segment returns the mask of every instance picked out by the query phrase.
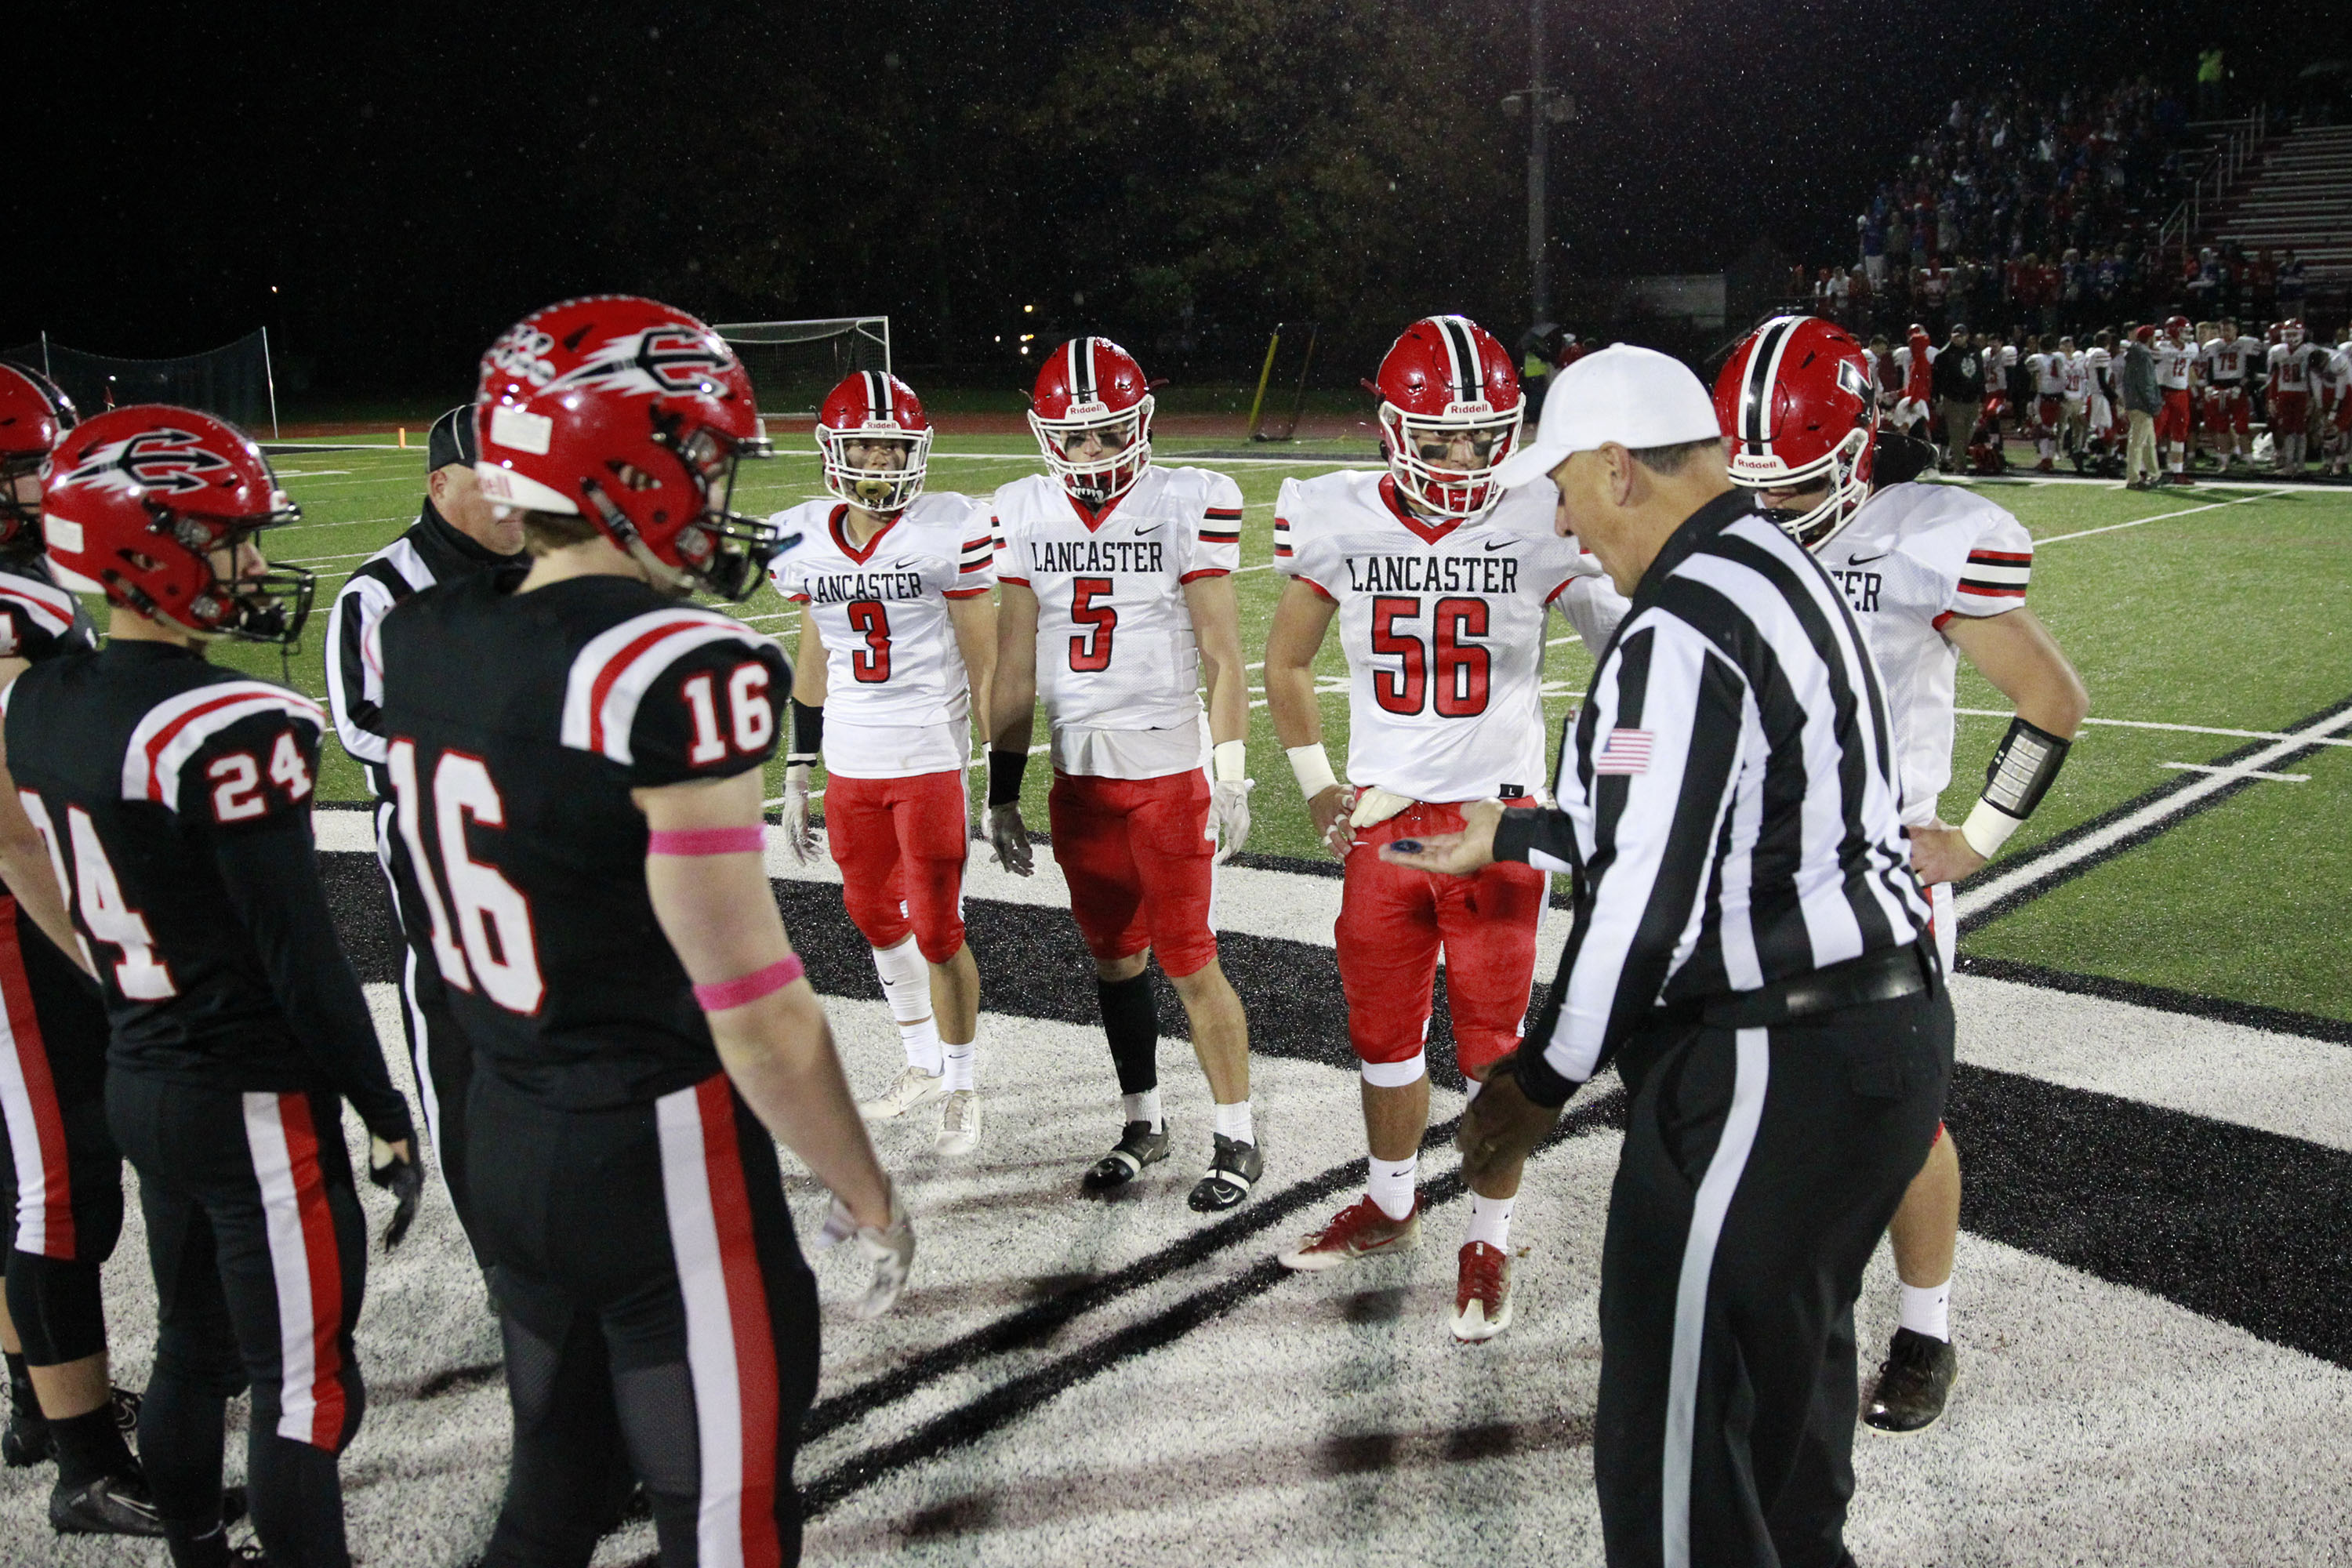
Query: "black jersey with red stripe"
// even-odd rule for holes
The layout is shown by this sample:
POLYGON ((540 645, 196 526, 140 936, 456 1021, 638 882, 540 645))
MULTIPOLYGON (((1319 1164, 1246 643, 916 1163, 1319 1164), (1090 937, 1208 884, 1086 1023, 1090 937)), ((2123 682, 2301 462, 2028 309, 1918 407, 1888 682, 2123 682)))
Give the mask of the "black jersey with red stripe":
POLYGON ((593 1110, 646 1103, 719 1071, 715 1047, 686 973, 656 922, 645 878, 648 825, 631 792, 760 768, 777 749, 777 710, 792 686, 791 664, 773 641, 728 616, 668 598, 635 579, 592 575, 517 594, 511 583, 484 577, 426 590, 385 615, 371 647, 380 673, 396 829, 417 867, 434 960, 450 992, 450 1006, 482 1063, 534 1100, 565 1110, 593 1110))
POLYGON ((289 689, 210 666, 197 648, 119 637, 102 650, 61 654, 32 667, 5 696, 7 752, 23 805, 43 840, 109 1004, 111 1068, 222 1090, 343 1092, 379 1136, 407 1136, 406 1104, 391 1086, 359 983, 336 939, 316 862, 310 817, 323 711, 289 689))
POLYGON ((56 584, 41 554, 0 554, 0 657, 38 662, 62 653, 91 650, 97 646, 94 624, 77 596, 56 584))

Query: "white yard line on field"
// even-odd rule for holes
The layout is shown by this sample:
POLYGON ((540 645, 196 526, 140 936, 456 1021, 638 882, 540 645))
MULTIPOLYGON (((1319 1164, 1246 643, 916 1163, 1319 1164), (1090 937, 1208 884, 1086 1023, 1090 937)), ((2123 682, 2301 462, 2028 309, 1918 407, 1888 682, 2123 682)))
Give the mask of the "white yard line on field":
MULTIPOLYGON (((2212 774, 2218 774, 2231 772, 2228 768, 2210 764, 2179 762, 2164 762, 2158 763, 2161 768, 2212 774)), ((2310 782, 2310 774, 2257 771, 2241 775, 2272 781, 2300 784, 2310 782)))
POLYGON ((2276 490, 2266 490, 2228 500, 2210 502, 2123 522, 2033 540, 2036 546, 2137 527, 2144 524, 2274 498, 2283 492, 2276 490))
MULTIPOLYGON (((2278 741, 2292 738, 2284 732, 2092 717, 2082 721, 2087 724, 2221 736, 2234 738, 2278 741)), ((2015 716, 2009 710, 1958 708, 1953 710, 1960 715, 2008 719, 2015 716)), ((2299 738, 2303 743, 2330 745, 2352 748, 2352 739, 2305 736, 2299 738)))
POLYGON ((2183 788, 2072 843, 2057 852, 2024 861, 2011 870, 1959 894, 1956 913, 1963 920, 2065 869, 2075 863, 2108 851, 2116 845, 2194 806, 2220 790, 2246 778, 2263 775, 2274 763, 2318 740, 2352 726, 2352 708, 2291 732, 2240 762, 2218 767, 2183 788))

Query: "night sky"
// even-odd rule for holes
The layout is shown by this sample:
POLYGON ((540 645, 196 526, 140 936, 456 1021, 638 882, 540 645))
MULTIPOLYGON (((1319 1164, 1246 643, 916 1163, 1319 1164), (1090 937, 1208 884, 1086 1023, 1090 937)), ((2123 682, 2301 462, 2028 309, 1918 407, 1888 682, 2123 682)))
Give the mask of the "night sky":
MULTIPOLYGON (((646 290, 715 320, 889 312, 903 363, 988 363, 991 338, 1022 302, 1041 301, 1048 330, 1107 329, 1149 343, 1184 330, 1213 363, 1288 313, 1353 321, 1381 342, 1411 313, 1465 308, 1511 333, 1523 322, 1525 130, 1497 102, 1527 79, 1527 0, 1000 4, 911 0, 891 7, 515 5, 65 7, 50 47, 11 57, 15 230, 0 344, 37 334, 100 353, 156 356, 205 349, 267 322, 286 379, 320 399, 464 390, 481 345, 521 312, 561 296, 597 289, 646 290)), ((1634 5, 1551 1, 1549 72, 1583 100, 1584 120, 1552 132, 1557 270, 1596 275, 1719 268, 1762 236, 1809 259, 1843 256, 1867 192, 1957 92, 2105 85, 2143 69, 2187 92, 2198 45, 2218 37, 2245 77, 2291 74, 2304 52, 2246 8, 2089 0, 1906 5, 1843 0, 1648 0, 1634 5)))

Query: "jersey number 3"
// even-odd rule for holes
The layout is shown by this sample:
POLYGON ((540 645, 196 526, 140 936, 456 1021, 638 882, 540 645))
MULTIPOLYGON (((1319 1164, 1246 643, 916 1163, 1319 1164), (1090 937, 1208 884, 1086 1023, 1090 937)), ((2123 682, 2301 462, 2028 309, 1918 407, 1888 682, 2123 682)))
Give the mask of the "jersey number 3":
POLYGON ((403 737, 392 742, 387 760, 396 801, 396 821, 425 904, 436 963, 446 984, 465 992, 478 989, 500 1007, 525 1016, 537 1012, 544 994, 529 900, 493 866, 472 858, 467 841, 467 818, 483 828, 506 826, 503 799, 481 758, 453 751, 443 752, 433 769, 430 809, 438 857, 429 854, 424 827, 428 803, 420 793, 415 743, 403 737))

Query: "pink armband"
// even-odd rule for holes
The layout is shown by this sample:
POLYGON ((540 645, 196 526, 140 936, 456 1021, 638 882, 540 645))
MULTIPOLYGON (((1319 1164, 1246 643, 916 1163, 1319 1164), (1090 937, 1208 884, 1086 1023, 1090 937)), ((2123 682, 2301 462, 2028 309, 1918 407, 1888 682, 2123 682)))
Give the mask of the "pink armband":
POLYGON ((681 857, 697 857, 749 852, 759 853, 764 849, 763 829, 756 825, 739 827, 695 829, 656 830, 649 833, 648 854, 681 857))
POLYGON ((761 969, 726 982, 694 985, 695 1001, 706 1012, 724 1011, 746 1005, 783 988, 803 977, 805 972, 803 961, 794 953, 761 969))

